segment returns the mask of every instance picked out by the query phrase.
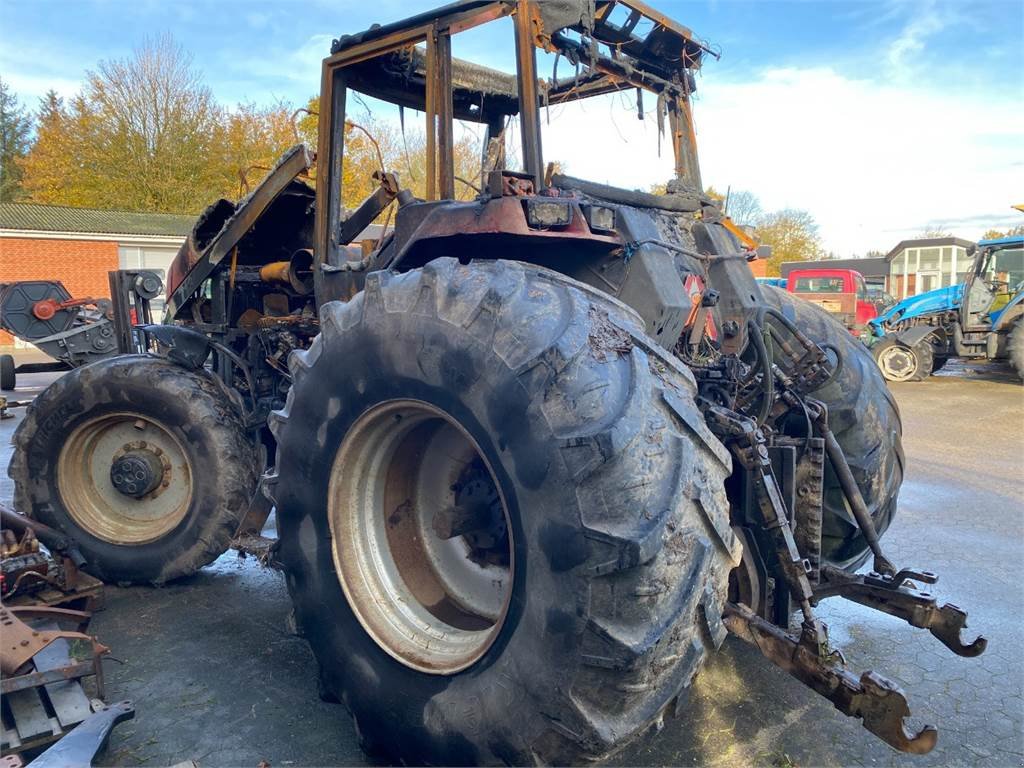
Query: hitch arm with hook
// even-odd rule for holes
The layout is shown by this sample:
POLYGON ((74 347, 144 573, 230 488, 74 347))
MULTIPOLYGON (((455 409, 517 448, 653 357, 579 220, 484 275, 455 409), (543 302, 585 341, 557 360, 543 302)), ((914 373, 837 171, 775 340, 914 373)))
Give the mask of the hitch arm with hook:
POLYGON ((723 621, 729 631, 756 648, 769 660, 830 701, 844 714, 861 719, 864 727, 897 750, 914 754, 926 754, 934 748, 937 740, 937 729, 927 724, 916 734, 907 730, 903 721, 910 713, 905 694, 896 683, 872 671, 866 671, 858 678, 844 667, 837 653, 822 659, 813 638, 797 637, 756 615, 744 604, 726 603, 723 621))
POLYGON ((892 576, 878 574, 854 575, 828 565, 822 569, 823 582, 814 592, 812 604, 835 595, 902 619, 912 626, 926 629, 950 650, 963 657, 976 657, 987 648, 987 639, 980 635, 968 645, 961 640, 961 632, 967 625, 967 613, 957 606, 947 603, 940 606, 932 595, 914 588, 910 580, 934 584, 938 577, 929 572, 905 569, 892 576))

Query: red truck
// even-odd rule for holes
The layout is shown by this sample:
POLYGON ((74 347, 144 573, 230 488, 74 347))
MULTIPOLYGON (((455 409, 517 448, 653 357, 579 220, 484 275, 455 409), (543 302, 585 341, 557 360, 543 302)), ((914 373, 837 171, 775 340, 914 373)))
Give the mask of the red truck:
POLYGON ((859 334, 870 320, 877 316, 885 307, 884 293, 869 291, 863 276, 855 270, 843 269, 812 268, 791 270, 786 285, 787 292, 796 294, 836 315, 852 333, 859 334))

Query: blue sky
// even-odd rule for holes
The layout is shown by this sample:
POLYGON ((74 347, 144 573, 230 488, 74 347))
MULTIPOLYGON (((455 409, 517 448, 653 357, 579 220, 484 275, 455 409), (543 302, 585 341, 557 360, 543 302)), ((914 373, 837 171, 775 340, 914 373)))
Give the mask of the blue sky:
MULTIPOLYGON (((804 207, 816 215, 826 247, 844 254, 887 248, 927 226, 941 225, 967 237, 977 237, 987 226, 1009 226, 1024 218, 1008 207, 1024 201, 1024 5, 1020 0, 969 3, 938 0, 832 2, 742 2, 730 0, 652 2, 723 52, 721 61, 707 60, 699 85, 695 114, 705 183, 752 190, 767 208, 804 207)), ((148 35, 168 31, 195 56, 195 63, 221 103, 303 101, 318 89, 318 62, 328 51, 331 38, 433 7, 437 2, 310 0, 303 2, 106 0, 0 0, 0 76, 31 106, 50 87, 71 96, 99 59, 124 57, 148 35)), ((621 99, 558 112, 545 130, 545 157, 564 161, 570 172, 631 187, 663 181, 671 169, 667 157, 657 157, 653 120, 638 121, 621 99)), ((509 26, 456 38, 455 54, 500 68, 511 65, 509 26)))

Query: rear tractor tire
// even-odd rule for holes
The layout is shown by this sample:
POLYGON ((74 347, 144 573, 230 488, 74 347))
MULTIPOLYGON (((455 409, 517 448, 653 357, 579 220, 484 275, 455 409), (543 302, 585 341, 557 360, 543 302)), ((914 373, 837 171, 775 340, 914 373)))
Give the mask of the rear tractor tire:
POLYGON ((554 272, 514 262, 470 262, 440 259, 407 274, 373 273, 354 300, 322 307, 322 332, 308 351, 292 355, 293 384, 285 409, 270 418, 278 443, 276 498, 282 562, 299 624, 319 663, 323 693, 345 702, 365 750, 394 764, 573 764, 612 753, 659 721, 693 679, 707 652, 725 637, 720 617, 730 569, 739 562, 740 547, 731 530, 724 482, 732 462, 695 407, 693 378, 644 334, 638 317, 623 304, 554 272))
POLYGON ((141 355, 125 355, 102 360, 63 375, 35 399, 18 429, 9 473, 15 484, 15 508, 73 537, 88 562, 84 569, 107 582, 161 583, 191 574, 227 550, 257 486, 259 463, 255 447, 222 385, 206 372, 191 372, 163 359, 141 355))

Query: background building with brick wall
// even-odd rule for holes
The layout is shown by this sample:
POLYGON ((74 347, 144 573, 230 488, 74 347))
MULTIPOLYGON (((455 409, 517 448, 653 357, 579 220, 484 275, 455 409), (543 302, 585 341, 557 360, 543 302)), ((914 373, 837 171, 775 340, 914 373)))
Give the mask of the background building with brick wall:
MULTIPOLYGON (((73 298, 107 297, 109 293, 107 272, 118 269, 152 269, 164 276, 168 266, 196 219, 190 215, 137 213, 15 203, 0 204, 0 284, 26 280, 52 280, 62 282, 73 298)), ((13 338, 0 330, 0 347, 14 344, 13 338)))

